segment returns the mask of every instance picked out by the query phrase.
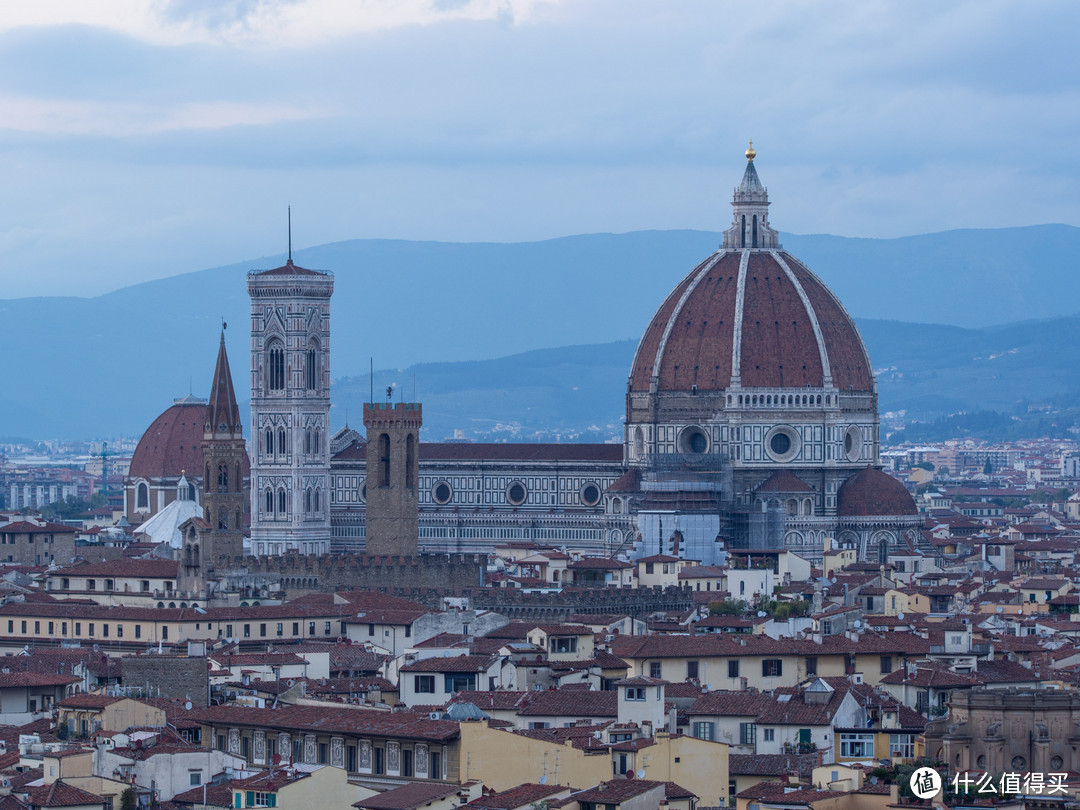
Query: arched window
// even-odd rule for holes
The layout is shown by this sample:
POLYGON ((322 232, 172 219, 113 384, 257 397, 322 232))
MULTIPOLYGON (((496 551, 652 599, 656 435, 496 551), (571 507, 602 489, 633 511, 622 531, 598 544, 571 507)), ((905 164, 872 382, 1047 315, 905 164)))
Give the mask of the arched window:
POLYGON ((268 391, 285 391, 285 355, 283 343, 275 339, 268 343, 266 351, 268 367, 268 391))
POLYGON ((416 475, 416 459, 415 438, 411 433, 407 435, 406 444, 406 455, 405 486, 409 488, 413 488, 416 475))
POLYGON ((812 499, 807 498, 804 502, 804 514, 808 516, 813 515, 813 503, 812 499))
MULTIPOLYGON (((239 492, 241 491, 242 487, 241 468, 239 464, 236 464, 234 468, 234 491, 239 492)), ((239 526, 239 522, 237 525, 239 526)))
POLYGON ((305 513, 311 514, 312 508, 312 491, 309 487, 305 492, 305 498, 304 505, 305 513))
POLYGON ((384 487, 389 487, 390 455, 390 440, 388 434, 382 433, 379 438, 379 486, 384 487))
POLYGON ((228 530, 229 526, 228 521, 227 511, 223 509, 219 511, 218 522, 218 530, 228 530))
POLYGON ((278 513, 283 516, 286 514, 286 493, 284 488, 280 488, 278 491, 278 513))
POLYGON ((277 452, 283 456, 287 455, 286 432, 284 427, 278 429, 277 436, 277 452))
POLYGON ((305 455, 311 455, 312 451, 312 431, 310 427, 305 430, 304 451, 305 455))
POLYGON ((136 508, 148 508, 148 486, 145 482, 141 482, 137 485, 136 492, 136 508))
POLYGON ((745 247, 746 235, 746 219, 745 215, 741 215, 741 226, 740 243, 740 247, 745 247))
POLYGON ((273 430, 268 428, 265 432, 265 451, 267 455, 273 455, 275 450, 274 441, 274 434, 273 430))
POLYGON ((321 491, 317 487, 314 492, 313 501, 313 510, 316 514, 320 512, 321 491))
POLYGON ((318 390, 318 370, 319 348, 318 343, 314 340, 309 343, 307 351, 305 368, 306 384, 307 390, 312 391, 318 390))
POLYGON ((318 455, 320 452, 321 432, 317 427, 313 431, 313 436, 312 440, 313 448, 313 454, 318 455))
POLYGON ((193 551, 193 562, 197 567, 200 563, 200 550, 197 544, 192 547, 193 551))
POLYGON ((272 516, 274 512, 274 499, 272 490, 268 489, 265 492, 265 511, 267 514, 272 516))
POLYGON ((752 247, 758 247, 758 218, 756 214, 752 217, 752 247))
POLYGON ((228 484, 229 474, 226 464, 219 464, 217 478, 217 492, 222 493, 228 492, 228 484))
POLYGON ((210 492, 211 483, 210 466, 207 462, 205 467, 204 482, 204 492, 210 492))

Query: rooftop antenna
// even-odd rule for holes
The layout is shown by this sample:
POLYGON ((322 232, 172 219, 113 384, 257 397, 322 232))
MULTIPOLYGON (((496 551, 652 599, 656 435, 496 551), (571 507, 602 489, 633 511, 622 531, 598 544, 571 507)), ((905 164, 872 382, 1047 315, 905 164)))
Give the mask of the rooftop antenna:
POLYGON ((369 402, 373 404, 374 403, 373 386, 373 356, 369 356, 369 375, 370 391, 369 402))
POLYGON ((292 253, 291 230, 291 205, 289 205, 287 209, 288 213, 288 263, 291 264, 292 262, 292 253))

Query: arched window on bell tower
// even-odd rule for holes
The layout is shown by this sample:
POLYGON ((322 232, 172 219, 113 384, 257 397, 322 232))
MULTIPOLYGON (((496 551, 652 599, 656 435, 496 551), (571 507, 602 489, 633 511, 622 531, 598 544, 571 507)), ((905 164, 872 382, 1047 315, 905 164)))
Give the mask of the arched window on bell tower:
POLYGON ((320 348, 317 340, 313 339, 308 344, 305 367, 306 387, 308 391, 317 391, 319 387, 319 362, 320 348))
POLYGON ((266 345, 267 379, 267 390, 275 392, 285 390, 285 353, 283 344, 279 339, 273 338, 266 345))

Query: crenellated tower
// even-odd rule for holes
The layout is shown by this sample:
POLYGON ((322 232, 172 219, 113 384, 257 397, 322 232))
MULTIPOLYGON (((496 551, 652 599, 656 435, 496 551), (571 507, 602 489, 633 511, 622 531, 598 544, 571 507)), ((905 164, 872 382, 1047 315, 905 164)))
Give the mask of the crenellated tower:
POLYGON ((366 480, 366 553, 370 555, 396 555, 413 556, 418 553, 419 432, 422 425, 422 407, 420 403, 388 403, 365 403, 363 417, 367 433, 366 480))

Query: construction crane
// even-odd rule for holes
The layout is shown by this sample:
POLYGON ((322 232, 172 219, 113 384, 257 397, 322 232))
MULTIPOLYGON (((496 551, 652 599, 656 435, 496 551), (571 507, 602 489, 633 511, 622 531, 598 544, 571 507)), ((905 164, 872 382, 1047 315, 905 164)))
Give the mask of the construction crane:
POLYGON ((108 469, 107 465, 109 456, 117 455, 117 453, 112 453, 108 451, 108 444, 106 440, 102 444, 102 449, 100 454, 102 470, 102 482, 101 491, 107 505, 109 495, 108 486, 108 469))

